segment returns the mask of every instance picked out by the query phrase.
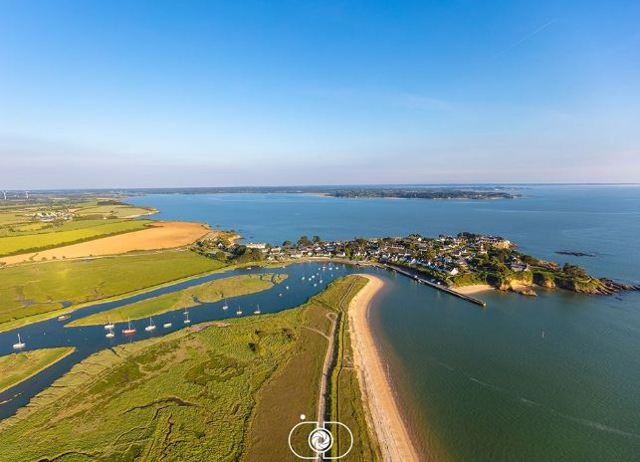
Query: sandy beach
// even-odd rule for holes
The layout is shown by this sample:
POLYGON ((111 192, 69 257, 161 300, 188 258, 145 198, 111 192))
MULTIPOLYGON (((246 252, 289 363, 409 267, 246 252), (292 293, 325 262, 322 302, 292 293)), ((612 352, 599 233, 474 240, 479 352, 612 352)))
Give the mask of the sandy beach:
POLYGON ((364 401, 369 414, 369 421, 372 425, 379 444, 384 462, 417 462, 426 458, 420 457, 411 439, 406 425, 403 419, 391 385, 385 372, 384 363, 368 323, 368 313, 370 304, 374 296, 384 285, 383 281, 378 277, 367 275, 360 275, 370 280, 367 284, 352 300, 349 307, 349 321, 351 339, 354 351, 354 358, 364 401))
POLYGON ((477 285, 472 285, 457 287, 452 288, 452 290, 465 295, 469 295, 486 291, 493 290, 495 288, 487 284, 475 284, 477 285))

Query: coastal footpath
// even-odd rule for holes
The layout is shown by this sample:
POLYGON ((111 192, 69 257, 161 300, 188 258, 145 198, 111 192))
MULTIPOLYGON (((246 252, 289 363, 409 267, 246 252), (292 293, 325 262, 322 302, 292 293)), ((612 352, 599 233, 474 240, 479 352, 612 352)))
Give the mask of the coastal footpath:
POLYGON ((368 281, 367 285, 353 298, 349 306, 349 319, 350 333, 353 345, 355 366, 358 371, 358 376, 364 401, 370 415, 370 422, 377 437, 384 462, 391 462, 400 461, 407 462, 417 462, 421 460, 415 446, 410 437, 406 424, 403 419, 390 382, 385 372, 384 365, 380 352, 376 344, 369 326, 368 319, 369 308, 373 298, 384 285, 383 281, 378 277, 362 274, 368 281))

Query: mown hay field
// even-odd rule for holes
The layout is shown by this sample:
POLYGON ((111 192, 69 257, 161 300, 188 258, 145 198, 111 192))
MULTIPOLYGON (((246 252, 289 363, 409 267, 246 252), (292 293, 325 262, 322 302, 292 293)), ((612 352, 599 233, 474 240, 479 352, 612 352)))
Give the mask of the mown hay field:
POLYGON ((37 251, 86 241, 144 229, 149 226, 150 221, 146 220, 107 221, 91 220, 94 225, 87 227, 82 226, 78 227, 76 223, 83 225, 82 221, 76 222, 72 225, 44 233, 38 232, 32 234, 8 235, 0 238, 0 256, 6 256, 37 251))
MULTIPOLYGON (((54 259, 67 259, 121 254, 130 252, 174 248, 187 246, 210 232, 207 227, 199 223, 181 222, 154 222, 147 226, 124 233, 113 233, 114 235, 98 237, 87 239, 80 243, 66 245, 31 253, 21 253, 17 255, 0 258, 0 263, 15 264, 31 261, 44 261, 54 259)), ((131 221, 128 223, 138 223, 138 221, 131 221)))

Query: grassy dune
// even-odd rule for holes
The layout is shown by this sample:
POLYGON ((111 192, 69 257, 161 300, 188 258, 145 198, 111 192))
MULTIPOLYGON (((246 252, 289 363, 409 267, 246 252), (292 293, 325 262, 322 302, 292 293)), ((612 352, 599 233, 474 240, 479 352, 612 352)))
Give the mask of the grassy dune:
POLYGON ((29 407, 21 409, 17 415, 0 423, 1 461, 15 462, 37 460, 78 461, 239 461, 294 460, 287 447, 287 434, 302 412, 314 417, 322 363, 328 342, 321 333, 329 331, 328 313, 336 312, 335 305, 351 287, 351 280, 335 282, 323 295, 313 298, 303 307, 276 314, 238 319, 185 329, 168 335, 117 347, 97 353, 76 366, 53 386, 33 399, 29 407))
POLYGON ((70 354, 76 349, 72 347, 60 347, 35 350, 19 353, 12 354, 0 357, 0 392, 1 392, 29 378, 70 354))
MULTIPOLYGON (((137 220, 118 221, 112 222, 103 220, 102 223, 98 220, 95 226, 87 227, 82 227, 74 229, 70 226, 68 230, 60 229, 50 232, 14 236, 0 237, 0 256, 5 256, 42 250, 60 246, 72 244, 108 236, 144 229, 151 221, 137 220)), ((97 220, 91 220, 93 223, 97 220)))
POLYGON ((196 307, 203 303, 209 303, 216 302, 224 298, 229 298, 258 292, 272 288, 276 284, 285 280, 287 276, 283 274, 274 275, 270 274, 255 274, 234 276, 205 283, 183 290, 162 295, 128 305, 78 319, 68 324, 69 327, 96 325, 104 324, 108 321, 115 322, 124 322, 128 319, 135 320, 184 308, 196 307))
POLYGON ((224 264, 188 251, 167 251, 138 255, 126 255, 93 259, 50 262, 6 267, 1 269, 0 288, 0 331, 59 314, 65 302, 72 305, 67 311, 78 305, 112 297, 120 296, 187 277, 221 268, 224 264))

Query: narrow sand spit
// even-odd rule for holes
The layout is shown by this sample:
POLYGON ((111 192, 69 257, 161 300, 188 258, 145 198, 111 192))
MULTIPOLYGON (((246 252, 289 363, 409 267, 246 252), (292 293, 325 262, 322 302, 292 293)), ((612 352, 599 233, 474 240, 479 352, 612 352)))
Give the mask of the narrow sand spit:
POLYGON ((55 248, 38 252, 17 255, 1 258, 0 262, 11 264, 33 261, 50 260, 54 258, 59 259, 68 259, 92 256, 100 256, 120 254, 132 251, 141 251, 181 247, 192 243, 211 231, 200 223, 180 222, 158 222, 153 226, 142 230, 96 239, 89 241, 55 248))
POLYGON ((358 377, 363 398, 370 415, 370 421, 373 426, 385 462, 417 462, 427 457, 420 457, 412 441, 396 400, 391 385, 385 372, 384 363, 368 323, 368 312, 372 299, 384 284, 380 278, 368 275, 360 275, 370 280, 367 284, 352 300, 349 307, 350 334, 354 352, 355 365, 358 371, 358 377))

